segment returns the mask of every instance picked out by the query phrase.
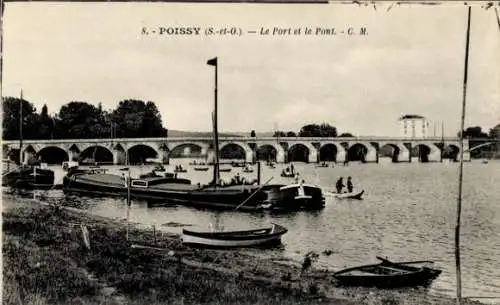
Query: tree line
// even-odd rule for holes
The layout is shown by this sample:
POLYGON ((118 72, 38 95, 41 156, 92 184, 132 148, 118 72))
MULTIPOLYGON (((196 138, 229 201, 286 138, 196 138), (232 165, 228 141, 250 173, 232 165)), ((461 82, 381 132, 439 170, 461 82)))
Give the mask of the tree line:
MULTIPOLYGON (((500 141, 500 124, 498 124, 490 129, 488 133, 484 132, 481 127, 477 126, 469 127, 464 130, 463 135, 465 139, 469 139, 469 150, 475 147, 490 141, 500 141)), ((500 142, 498 142, 493 145, 484 146, 477 149, 471 151, 470 154, 472 158, 478 158, 493 157, 497 156, 500 151, 500 142)), ((460 137, 460 132, 458 132, 456 137, 460 137)))
POLYGON ((284 132, 286 131, 275 131, 272 137, 338 137, 336 136, 343 137, 350 137, 354 136, 350 133, 343 133, 338 135, 336 127, 326 123, 320 124, 308 124, 303 126, 298 132, 290 131, 284 132))
POLYGON ((32 103, 23 99, 12 97, 5 97, 3 101, 3 140, 16 140, 20 138, 22 125, 22 138, 27 139, 54 139, 95 138, 118 137, 123 138, 146 137, 168 137, 168 130, 162 126, 161 116, 155 102, 130 99, 120 101, 115 110, 103 110, 101 103, 96 106, 86 102, 78 101, 73 101, 61 107, 58 113, 49 114, 47 105, 43 105, 39 113, 32 103), (20 121, 22 111, 22 123, 20 121))

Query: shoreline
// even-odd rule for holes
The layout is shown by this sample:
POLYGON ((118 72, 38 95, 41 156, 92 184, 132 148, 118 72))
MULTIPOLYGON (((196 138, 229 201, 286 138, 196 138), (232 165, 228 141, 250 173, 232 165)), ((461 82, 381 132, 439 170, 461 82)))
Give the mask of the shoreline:
MULTIPOLYGON (((74 208, 63 208, 21 199, 14 205, 3 206, 4 260, 4 298, 22 299, 26 305, 26 296, 15 291, 28 291, 28 296, 48 300, 46 304, 64 301, 64 297, 79 297, 84 304, 142 304, 146 300, 151 304, 167 303, 172 304, 198 304, 202 303, 217 304, 342 304, 454 304, 454 299, 444 296, 431 295, 423 289, 383 290, 363 288, 344 288, 335 286, 328 271, 312 268, 300 275, 300 263, 285 259, 279 261, 269 258, 259 258, 234 250, 216 250, 189 248, 183 245, 178 235, 170 233, 161 233, 155 244, 152 232, 130 223, 130 240, 132 244, 146 246, 146 248, 132 247, 125 241, 125 224, 122 220, 93 215, 87 211, 74 208), (85 293, 70 283, 58 283, 59 295, 41 290, 30 277, 35 276, 40 283, 40 276, 46 282, 54 281, 55 274, 51 267, 52 258, 61 258, 59 266, 65 273, 74 275, 86 288, 85 293), (85 249, 79 224, 86 224, 89 233, 91 251, 85 249), (23 252, 29 254, 21 264, 16 259, 23 252), (169 293, 162 291, 165 284, 170 287, 169 293), (32 261, 35 257, 39 258, 37 262, 32 261), (47 268, 35 267, 41 265, 47 268)), ((463 300, 463 304, 484 304, 476 301, 463 300)))

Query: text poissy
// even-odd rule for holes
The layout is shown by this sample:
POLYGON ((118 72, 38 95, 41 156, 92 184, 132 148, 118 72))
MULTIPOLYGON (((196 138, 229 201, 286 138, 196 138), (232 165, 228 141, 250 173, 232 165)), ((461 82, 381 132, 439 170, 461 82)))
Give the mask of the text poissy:
POLYGON ((199 27, 159 27, 159 34, 162 35, 200 35, 201 28, 199 27))

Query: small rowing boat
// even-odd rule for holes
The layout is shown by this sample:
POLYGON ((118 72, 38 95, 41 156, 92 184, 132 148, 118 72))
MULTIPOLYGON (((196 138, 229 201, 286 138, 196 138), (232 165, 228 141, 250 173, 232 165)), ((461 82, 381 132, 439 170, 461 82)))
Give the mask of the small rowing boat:
POLYGON ((344 193, 337 193, 333 196, 338 199, 354 199, 361 200, 364 193, 364 190, 358 192, 344 193))
POLYGON ((206 247, 226 248, 243 247, 271 246, 281 243, 281 236, 289 231, 284 227, 273 223, 271 227, 262 228, 250 230, 219 232, 212 232, 194 231, 183 229, 182 234, 182 242, 188 245, 206 247))
POLYGON ((383 262, 376 264, 366 265, 345 269, 334 273, 333 277, 339 281, 342 285, 349 286, 375 287, 382 288, 412 287, 413 286, 425 286, 430 284, 433 280, 439 276, 441 270, 420 266, 410 266, 413 264, 421 263, 430 261, 398 262, 392 262, 384 258, 376 257, 383 262))
POLYGON ((209 168, 207 167, 194 167, 194 170, 197 171, 208 171, 209 168))

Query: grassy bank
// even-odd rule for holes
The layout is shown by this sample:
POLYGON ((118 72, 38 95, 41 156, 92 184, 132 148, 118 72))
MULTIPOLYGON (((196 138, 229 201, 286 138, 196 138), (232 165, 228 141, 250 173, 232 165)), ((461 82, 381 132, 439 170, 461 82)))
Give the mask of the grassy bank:
POLYGON ((453 304, 453 300, 440 298, 428 295, 422 290, 380 293, 375 290, 357 289, 348 290, 334 287, 327 273, 316 270, 299 277, 299 267, 295 265, 283 265, 268 259, 260 259, 235 251, 221 251, 185 248, 177 237, 166 236, 154 242, 152 233, 135 229, 130 231, 130 240, 143 245, 149 245, 166 250, 132 248, 125 240, 125 226, 121 223, 58 208, 31 203, 20 203, 15 207, 9 207, 3 211, 3 304, 226 304, 386 304, 453 304), (90 251, 82 241, 81 223, 87 224, 90 234, 90 251))

